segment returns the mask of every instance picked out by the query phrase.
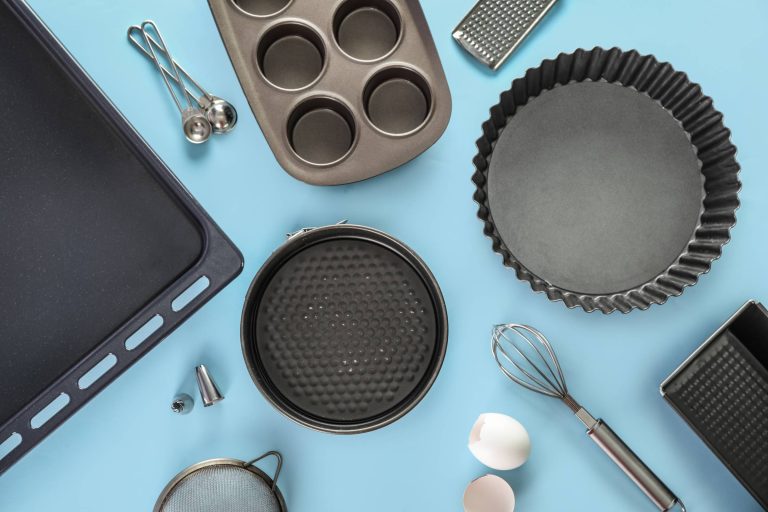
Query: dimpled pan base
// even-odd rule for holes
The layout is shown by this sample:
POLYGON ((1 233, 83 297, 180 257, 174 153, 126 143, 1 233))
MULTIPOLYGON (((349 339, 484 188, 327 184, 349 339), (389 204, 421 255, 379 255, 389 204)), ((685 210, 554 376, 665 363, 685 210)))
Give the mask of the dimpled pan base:
POLYGON ((717 258, 735 220, 739 168, 722 117, 694 83, 668 65, 632 52, 594 50, 561 56, 555 61, 547 61, 515 82, 492 112, 492 119, 483 126, 486 136, 477 142, 481 152, 475 159, 476 199, 495 249, 536 291, 545 291, 550 299, 564 301, 570 307, 579 306, 588 311, 628 311, 664 302, 698 280, 698 275, 709 270, 712 259, 717 258))
POLYGON ((379 428, 401 417, 424 396, 437 375, 444 356, 447 339, 447 326, 444 305, 436 283, 424 264, 409 250, 383 233, 356 226, 331 226, 310 231, 289 240, 262 268, 249 291, 243 317, 243 347, 246 360, 256 383, 269 400, 292 419, 315 429, 340 433, 355 433, 379 428))

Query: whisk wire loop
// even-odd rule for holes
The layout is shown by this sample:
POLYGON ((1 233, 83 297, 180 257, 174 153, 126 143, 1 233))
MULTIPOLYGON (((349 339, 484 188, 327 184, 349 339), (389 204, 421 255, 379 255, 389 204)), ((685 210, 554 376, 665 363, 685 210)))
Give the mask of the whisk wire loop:
MULTIPOLYGON (((503 373, 509 378, 521 385, 533 391, 554 397, 559 397, 556 393, 546 390, 546 385, 528 371, 516 361, 514 357, 509 354, 501 343, 501 340, 495 340, 494 347, 494 356, 498 365, 503 373), (500 360, 500 355, 507 363, 512 365, 530 381, 534 383, 532 386, 529 382, 520 378, 514 373, 506 368, 506 364, 500 360)), ((517 347, 513 345, 514 349, 533 366, 530 360, 517 347)))
POLYGON ((494 357, 501 371, 509 378, 521 386, 538 393, 555 398, 564 399, 569 395, 564 375, 553 349, 544 335, 534 328, 520 324, 504 324, 495 327, 492 338, 492 349, 494 357), (546 356, 538 346, 543 346, 546 351, 546 356), (509 352, 510 347, 516 352, 517 356, 509 352), (513 366, 522 377, 508 366, 513 366), (527 362, 528 370, 524 366, 523 361, 527 362))
MULTIPOLYGON (((549 376, 544 372, 519 349, 512 339, 507 336, 506 331, 500 331, 502 338, 514 345, 519 354, 523 356, 526 360, 546 381, 552 388, 559 391, 565 387, 562 377, 562 373, 556 375, 548 359, 542 354, 537 345, 530 340, 524 333, 518 330, 520 328, 513 328, 514 331, 522 336, 534 350, 540 360, 544 365, 549 373, 549 376), (552 380, 548 377, 551 376, 552 380)), ((532 331, 540 343, 546 344, 547 340, 539 333, 532 331)), ((554 356, 550 351, 550 356, 554 358, 554 356)))

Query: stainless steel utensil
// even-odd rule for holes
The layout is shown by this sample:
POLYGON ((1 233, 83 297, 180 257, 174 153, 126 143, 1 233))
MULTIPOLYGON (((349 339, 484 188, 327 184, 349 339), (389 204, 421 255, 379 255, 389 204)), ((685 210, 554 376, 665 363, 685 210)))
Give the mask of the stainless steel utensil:
POLYGON ((193 409, 194 405, 194 400, 187 394, 181 394, 176 396, 173 400, 171 404, 171 410, 175 413, 181 415, 185 415, 189 413, 193 409))
POLYGON ((454 39, 475 58, 495 71, 499 68, 550 10, 557 0, 479 0, 453 32, 454 39))
POLYGON ((276 484, 282 467, 282 457, 279 452, 271 451, 249 462, 232 459, 215 459, 204 461, 189 467, 177 475, 163 490, 154 507, 154 512, 192 512, 234 510, 241 512, 286 512, 287 508, 283 497, 276 484), (272 478, 254 464, 268 457, 274 457, 276 461, 276 468, 272 478))
MULTIPOLYGON (((214 134, 220 134, 227 133, 233 129, 237 122, 237 111, 233 105, 220 97, 211 94, 204 88, 180 65, 174 61, 176 68, 186 83, 177 82, 176 75, 163 66, 160 66, 163 75, 177 84, 191 94, 186 84, 190 84, 199 92, 195 100, 205 113, 208 120, 212 127, 214 134)), ((134 25, 128 28, 128 38, 133 46, 149 59, 155 61, 149 49, 145 47, 142 41, 147 42, 157 50, 165 54, 166 59, 171 60, 161 46, 155 39, 148 35, 145 40, 140 26, 134 25), (141 41, 135 36, 141 35, 141 41)))
POLYGON ((196 378, 201 396, 205 407, 208 407, 224 399, 217 386, 204 365, 200 365, 195 368, 196 378))
POLYGON ((574 413, 587 429, 587 434, 622 470, 640 488, 659 510, 668 511, 678 507, 684 512, 685 508, 681 501, 673 493, 608 426, 602 419, 596 419, 573 398, 569 392, 563 373, 555 353, 549 342, 541 332, 529 326, 517 324, 505 324, 494 327, 492 338, 492 353, 501 371, 514 382, 534 392, 562 400, 574 413))
MULTIPOLYGON (((145 43, 145 49, 149 51, 151 58, 158 70, 181 115, 183 132, 188 141, 195 144, 205 143, 209 138, 212 132, 212 126, 207 117, 198 105, 195 99, 183 84, 179 70, 157 26, 150 20, 145 20, 139 28, 145 43), (156 53, 152 38, 148 31, 150 29, 156 33, 158 50, 166 56, 171 69, 171 73, 166 73, 156 53), (178 98, 177 93, 167 75, 173 76, 173 81, 180 85, 182 99, 178 98)), ((131 31, 129 27, 128 36, 131 39, 131 31)))

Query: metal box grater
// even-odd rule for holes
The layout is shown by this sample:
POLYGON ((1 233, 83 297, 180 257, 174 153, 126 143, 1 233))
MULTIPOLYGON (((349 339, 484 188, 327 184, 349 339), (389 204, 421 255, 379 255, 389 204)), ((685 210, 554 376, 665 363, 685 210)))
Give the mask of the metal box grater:
POLYGON ((478 60, 495 70, 501 66, 558 0, 479 0, 454 30, 453 36, 460 45, 478 60))
POLYGON ((746 304, 681 365, 661 386, 662 395, 690 425, 764 508, 768 509, 768 311, 759 303, 751 301, 746 304))

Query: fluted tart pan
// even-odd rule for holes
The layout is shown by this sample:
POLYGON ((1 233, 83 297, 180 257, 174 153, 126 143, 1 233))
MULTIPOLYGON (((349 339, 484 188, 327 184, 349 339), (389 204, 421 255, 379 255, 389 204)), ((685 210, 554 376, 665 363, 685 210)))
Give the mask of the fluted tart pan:
POLYGON ((671 296, 678 296, 707 272, 728 241, 738 205, 739 169, 730 135, 713 103, 686 74, 655 58, 632 51, 596 49, 561 55, 525 72, 501 97, 483 126, 474 163, 475 199, 484 230, 507 265, 536 292, 544 292, 549 299, 588 311, 625 312, 664 303, 671 296))

